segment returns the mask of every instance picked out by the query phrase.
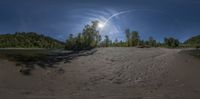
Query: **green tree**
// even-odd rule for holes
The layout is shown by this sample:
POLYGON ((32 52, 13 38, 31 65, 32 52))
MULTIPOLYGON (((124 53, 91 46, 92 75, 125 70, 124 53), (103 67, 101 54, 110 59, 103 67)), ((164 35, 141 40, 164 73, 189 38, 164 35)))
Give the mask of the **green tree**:
POLYGON ((84 40, 84 46, 85 44, 84 49, 88 49, 95 48, 97 45, 100 39, 99 36, 100 38, 99 34, 99 30, 98 32, 97 29, 98 21, 94 21, 93 20, 92 25, 86 25, 84 29, 83 30, 83 34, 82 32, 84 40))
POLYGON ((131 35, 130 31, 131 30, 127 29, 125 31, 127 43, 127 46, 130 47, 131 45, 131 37, 130 39, 131 35))
POLYGON ((139 45, 139 39, 140 41, 139 33, 136 31, 132 31, 131 34, 131 44, 132 46, 136 46, 139 45))
POLYGON ((173 47, 178 47, 180 42, 179 41, 179 40, 172 37, 168 37, 170 38, 164 38, 164 43, 166 47, 172 47, 175 48, 173 47))
POLYGON ((149 46, 154 47, 156 47, 156 41, 151 35, 149 38, 148 44, 149 42, 149 46))
POLYGON ((74 36, 70 35, 66 43, 66 49, 71 50, 85 50, 94 48, 98 46, 100 41, 101 41, 101 37, 98 30, 97 31, 97 27, 98 21, 93 21, 92 20, 91 25, 86 25, 83 30, 81 34, 80 32, 77 36, 78 37, 72 37, 74 36))
POLYGON ((110 43, 110 41, 108 35, 105 35, 105 47, 109 47, 110 43))

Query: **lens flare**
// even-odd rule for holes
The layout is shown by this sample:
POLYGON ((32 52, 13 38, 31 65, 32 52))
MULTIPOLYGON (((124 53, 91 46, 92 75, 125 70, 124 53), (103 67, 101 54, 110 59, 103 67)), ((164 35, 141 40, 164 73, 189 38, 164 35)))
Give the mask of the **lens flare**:
POLYGON ((102 28, 101 29, 105 26, 103 23, 98 23, 98 28, 102 28))

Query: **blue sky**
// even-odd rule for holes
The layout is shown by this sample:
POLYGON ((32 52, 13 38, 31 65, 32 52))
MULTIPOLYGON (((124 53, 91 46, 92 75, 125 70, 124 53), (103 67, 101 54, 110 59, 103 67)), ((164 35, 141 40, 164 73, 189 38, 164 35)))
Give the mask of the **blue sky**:
POLYGON ((192 36, 199 35, 200 33, 200 0, 0 0, 0 34, 8 33, 21 32, 36 32, 53 37, 59 40, 65 41, 65 40, 70 33, 76 34, 82 31, 83 27, 91 21, 95 20, 99 20, 101 22, 105 22, 108 18, 114 14, 122 12, 127 12, 114 17, 108 22, 101 32, 102 35, 109 35, 109 37, 113 39, 117 38, 120 40, 126 39, 124 37, 124 30, 128 28, 131 30, 139 31, 142 39, 148 39, 149 36, 152 36, 159 41, 163 41, 163 37, 167 37, 171 36, 179 39, 183 41, 192 36))

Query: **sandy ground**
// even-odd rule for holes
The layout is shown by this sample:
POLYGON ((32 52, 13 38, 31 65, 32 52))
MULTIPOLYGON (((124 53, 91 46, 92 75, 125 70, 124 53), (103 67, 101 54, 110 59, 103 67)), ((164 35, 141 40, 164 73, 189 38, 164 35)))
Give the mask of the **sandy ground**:
POLYGON ((142 49, 138 48, 98 48, 94 54, 90 55, 85 55, 75 58, 69 62, 61 62, 54 65, 58 68, 49 68, 43 69, 38 67, 34 70, 30 76, 25 76, 18 72, 19 67, 15 66, 15 63, 10 61, 1 59, 0 62, 0 99, 200 99, 200 60, 191 56, 178 53, 182 50, 178 49, 147 48, 142 49))

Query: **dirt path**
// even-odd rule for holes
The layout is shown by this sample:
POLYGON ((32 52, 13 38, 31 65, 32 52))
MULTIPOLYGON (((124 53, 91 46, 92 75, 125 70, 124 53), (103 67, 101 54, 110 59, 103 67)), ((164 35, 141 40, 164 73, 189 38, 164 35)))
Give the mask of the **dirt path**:
POLYGON ((18 68, 13 65, 14 63, 9 62, 5 60, 0 60, 0 99, 200 99, 200 79, 199 75, 200 65, 200 60, 187 55, 179 54, 180 49, 171 49, 151 48, 147 49, 131 48, 99 48, 93 55, 85 56, 81 56, 74 59, 71 62, 67 63, 62 62, 56 65, 58 67, 62 67, 62 69, 56 68, 43 69, 37 68, 36 69, 31 76, 23 76, 15 70, 18 68))

